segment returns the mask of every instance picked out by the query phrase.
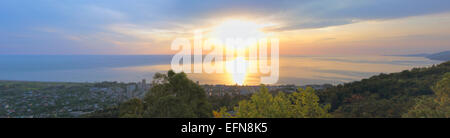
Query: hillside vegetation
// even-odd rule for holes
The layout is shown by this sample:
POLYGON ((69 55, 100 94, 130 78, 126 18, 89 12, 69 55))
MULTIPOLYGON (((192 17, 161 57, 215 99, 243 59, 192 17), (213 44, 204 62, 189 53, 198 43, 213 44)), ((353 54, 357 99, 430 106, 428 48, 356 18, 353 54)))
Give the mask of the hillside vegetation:
POLYGON ((444 74, 450 72, 450 61, 448 61, 439 65, 421 68, 415 68, 411 70, 406 70, 398 73, 384 74, 377 75, 363 80, 340 85, 317 92, 322 102, 323 103, 332 105, 331 110, 335 117, 401 117, 416 104, 418 98, 422 98, 426 96, 430 97, 434 96, 434 92, 432 88, 434 86, 443 78, 444 74))
POLYGON ((245 97, 236 97, 224 96, 221 98, 205 96, 205 92, 199 85, 188 79, 184 73, 174 73, 170 70, 167 74, 161 74, 155 75, 155 80, 156 87, 152 88, 143 100, 135 99, 123 103, 118 107, 112 107, 105 110, 90 114, 85 117, 172 117, 210 117, 227 118, 231 117, 246 118, 313 118, 336 117, 377 117, 388 118, 411 117, 444 117, 448 118, 450 114, 449 90, 450 86, 450 62, 446 62, 439 65, 429 67, 417 68, 396 73, 376 75, 370 78, 335 86, 322 90, 315 91, 314 89, 310 88, 303 89, 299 88, 297 92, 289 93, 280 91, 274 93, 270 92, 262 85, 260 91, 245 97))

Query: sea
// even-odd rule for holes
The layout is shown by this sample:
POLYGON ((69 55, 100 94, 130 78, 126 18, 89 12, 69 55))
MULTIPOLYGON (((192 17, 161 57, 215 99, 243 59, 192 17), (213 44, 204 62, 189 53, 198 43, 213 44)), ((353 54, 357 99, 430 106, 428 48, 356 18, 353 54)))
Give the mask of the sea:
MULTIPOLYGON (((64 82, 101 82, 105 81, 130 82, 137 82, 143 79, 151 81, 155 72, 164 73, 171 69, 171 65, 172 55, 0 55, 0 80, 27 81, 64 82)), ((398 72, 416 67, 425 67, 444 62, 432 60, 422 57, 392 56, 281 56, 279 60, 279 75, 277 84, 293 84, 298 85, 321 84, 339 84, 364 79, 382 73, 387 73, 398 72)), ((198 74, 188 73, 189 78, 202 84, 219 84, 232 85, 236 83, 233 79, 233 75, 229 73, 215 73, 211 74, 203 73, 198 74)), ((261 75, 246 74, 243 85, 256 85, 260 83, 261 75)))

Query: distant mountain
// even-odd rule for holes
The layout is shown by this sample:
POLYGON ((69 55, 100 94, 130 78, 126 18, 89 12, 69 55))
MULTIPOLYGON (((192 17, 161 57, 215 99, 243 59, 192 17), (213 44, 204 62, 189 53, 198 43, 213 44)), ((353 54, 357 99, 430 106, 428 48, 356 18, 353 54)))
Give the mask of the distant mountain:
POLYGON ((433 60, 449 61, 450 61, 450 51, 443 51, 445 52, 441 52, 433 54, 428 55, 425 57, 433 60))
POLYGON ((388 56, 395 56, 412 57, 424 57, 432 60, 449 61, 450 61, 450 51, 445 51, 441 52, 432 54, 426 53, 413 54, 403 55, 385 55, 388 56))
POLYGON ((401 55, 385 55, 388 56, 395 56, 410 57, 426 57, 432 54, 426 53, 418 53, 420 54, 415 54, 401 55))
POLYGON ((418 57, 426 57, 432 54, 425 53, 422 53, 418 54, 407 55, 405 56, 418 57))
POLYGON ((401 55, 384 55, 387 56, 392 56, 407 57, 426 57, 432 54, 426 53, 418 53, 420 54, 415 54, 401 55))

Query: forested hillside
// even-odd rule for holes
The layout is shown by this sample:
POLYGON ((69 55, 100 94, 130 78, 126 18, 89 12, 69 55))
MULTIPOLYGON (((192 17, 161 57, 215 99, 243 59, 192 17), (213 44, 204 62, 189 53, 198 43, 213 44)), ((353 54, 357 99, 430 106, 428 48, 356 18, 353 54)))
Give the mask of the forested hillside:
POLYGON ((331 111, 335 117, 401 117, 416 104, 417 99, 421 96, 432 96, 434 93, 432 88, 438 81, 442 79, 445 73, 450 72, 450 61, 435 66, 422 68, 415 68, 411 70, 406 70, 398 73, 382 74, 366 79, 359 81, 348 83, 323 90, 318 92, 318 94, 322 103, 331 105, 331 111))

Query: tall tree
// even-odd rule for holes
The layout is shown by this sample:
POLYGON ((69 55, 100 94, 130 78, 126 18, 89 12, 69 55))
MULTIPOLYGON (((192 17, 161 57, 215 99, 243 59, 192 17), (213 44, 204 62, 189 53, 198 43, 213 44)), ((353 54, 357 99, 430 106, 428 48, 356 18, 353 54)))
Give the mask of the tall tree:
POLYGON ((299 93, 295 92, 290 96, 290 101, 294 103, 292 108, 291 111, 293 112, 292 116, 298 118, 327 118, 332 116, 328 113, 328 111, 331 106, 329 105, 322 106, 319 102, 319 98, 315 93, 314 89, 310 87, 309 87, 304 90, 300 88, 299 93))
POLYGON ((143 114, 144 109, 144 105, 142 101, 138 99, 132 99, 122 103, 119 107, 119 117, 124 118, 141 118, 143 114))
POLYGON ((171 70, 166 74, 161 74, 159 73, 155 74, 152 84, 154 85, 150 90, 150 92, 145 96, 144 100, 146 104, 146 109, 144 113, 144 117, 178 117, 201 118, 212 117, 211 109, 211 105, 207 100, 206 94, 203 88, 196 83, 189 79, 185 73, 176 73, 171 70))
POLYGON ((262 84, 260 91, 252 95, 251 100, 244 100, 240 102, 238 107, 235 108, 236 113, 236 117, 241 118, 322 118, 331 116, 328 112, 330 105, 323 106, 319 104, 319 97, 314 93, 314 89, 308 88, 305 90, 301 89, 297 92, 287 95, 280 91, 275 97, 269 93, 267 88, 262 84))

